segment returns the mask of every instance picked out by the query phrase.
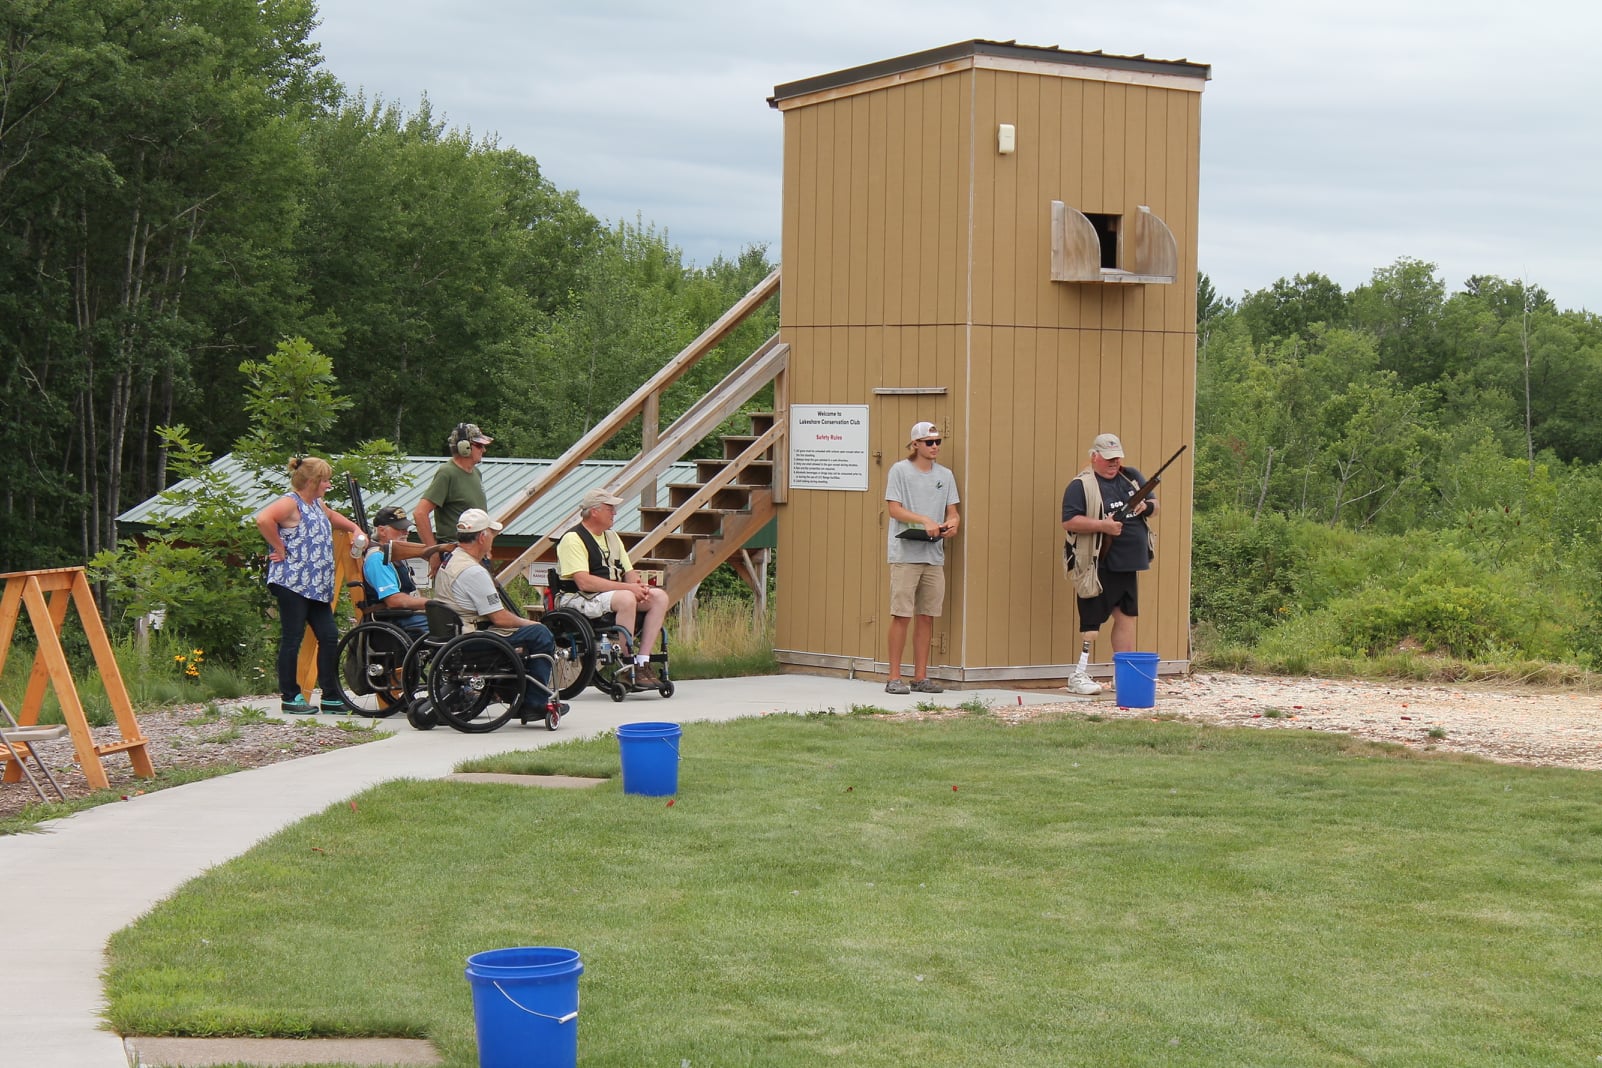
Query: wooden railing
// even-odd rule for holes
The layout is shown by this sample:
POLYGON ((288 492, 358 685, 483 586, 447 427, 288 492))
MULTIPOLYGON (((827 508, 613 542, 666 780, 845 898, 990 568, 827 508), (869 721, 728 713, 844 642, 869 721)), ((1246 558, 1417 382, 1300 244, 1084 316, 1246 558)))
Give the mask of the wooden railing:
MULTIPOLYGON (((496 517, 503 524, 521 514, 612 439, 635 415, 643 417, 642 450, 626 464, 610 488, 620 496, 642 495, 648 507, 653 503, 657 479, 700 441, 704 440, 771 381, 775 386, 775 408, 787 402, 788 345, 773 335, 666 429, 658 433, 655 416, 663 392, 696 365, 718 343, 779 291, 779 270, 775 270, 563 454, 496 517)), ((578 519, 574 510, 503 568, 503 574, 516 574, 536 562, 578 519)), ((763 436, 774 449, 774 483, 776 499, 782 500, 782 487, 788 481, 783 444, 788 421, 787 411, 776 411, 775 429, 763 436)), ((681 523, 688 510, 680 508, 635 547, 635 555, 641 556, 681 523)), ((762 454, 748 448, 729 467, 727 485, 745 465, 762 454)))

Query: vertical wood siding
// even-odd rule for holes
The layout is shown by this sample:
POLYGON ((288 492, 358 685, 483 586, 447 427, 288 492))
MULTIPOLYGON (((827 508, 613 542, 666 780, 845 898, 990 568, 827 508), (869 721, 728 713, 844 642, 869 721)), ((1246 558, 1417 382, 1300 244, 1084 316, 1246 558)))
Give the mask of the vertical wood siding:
MULTIPOLYGON (((889 619, 883 490, 888 467, 903 456, 907 429, 915 419, 936 419, 947 437, 942 461, 956 472, 963 497, 964 534, 947 548, 948 596, 931 663, 971 668, 1070 664, 1078 655, 1077 612, 1060 568, 1060 500, 1065 483, 1084 466, 1089 442, 1100 431, 1118 432, 1134 465, 1148 474, 1194 434, 1194 287, 1199 164, 1199 92, 977 68, 821 101, 785 112, 782 320, 791 353, 793 402, 869 404, 872 460, 868 493, 795 491, 780 516, 778 647, 882 662, 889 619), (1062 284, 1049 281, 1049 205, 1052 200, 1132 221, 1138 206, 1146 205, 1172 229, 1179 247, 1179 276, 1173 285, 1062 284), (942 387, 938 396, 875 396, 876 387, 942 387), (1015 126, 1018 148, 1005 157, 996 150, 999 123, 1015 126)), ((1191 469, 1188 455, 1164 477, 1157 563, 1142 579, 1137 645, 1170 660, 1188 660, 1191 469)), ((1111 659, 1105 628, 1092 659, 1111 659)))

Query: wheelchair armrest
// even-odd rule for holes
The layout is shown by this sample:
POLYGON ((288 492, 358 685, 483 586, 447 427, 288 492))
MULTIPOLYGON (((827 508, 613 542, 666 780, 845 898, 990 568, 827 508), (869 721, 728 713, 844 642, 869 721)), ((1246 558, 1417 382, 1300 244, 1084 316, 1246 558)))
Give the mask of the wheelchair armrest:
POLYGON ((419 614, 418 610, 413 609, 382 607, 375 607, 364 612, 364 619, 391 622, 412 617, 419 614))

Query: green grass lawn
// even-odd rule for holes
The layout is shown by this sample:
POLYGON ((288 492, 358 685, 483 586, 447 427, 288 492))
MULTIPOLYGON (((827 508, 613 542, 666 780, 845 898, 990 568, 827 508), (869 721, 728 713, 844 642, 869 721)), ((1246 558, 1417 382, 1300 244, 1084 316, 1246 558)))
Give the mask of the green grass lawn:
MULTIPOLYGON (((124 1034, 429 1035, 455 1067, 476 1065, 465 957, 480 950, 521 945, 571 946, 582 954, 581 1066, 860 1066, 1269 1065, 1505 1066, 1594 1063, 1602 1053, 1602 818, 1596 774, 1434 758, 1335 736, 1071 718, 1008 727, 983 715, 913 724, 849 715, 768 718, 686 727, 677 800, 623 796, 618 780, 586 792, 424 781, 386 784, 301 823, 198 879, 111 941, 108 1016, 124 1034)), ((604 738, 495 759, 497 769, 617 775, 616 739, 604 738)))

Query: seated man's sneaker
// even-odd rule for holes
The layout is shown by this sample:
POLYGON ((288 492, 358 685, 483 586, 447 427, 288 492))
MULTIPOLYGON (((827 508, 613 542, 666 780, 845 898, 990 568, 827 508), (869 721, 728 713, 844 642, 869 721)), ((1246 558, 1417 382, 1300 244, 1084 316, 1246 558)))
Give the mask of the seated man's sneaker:
POLYGON ((912 683, 911 688, 913 692, 921 693, 936 694, 945 692, 944 687, 932 680, 926 678, 917 680, 912 683))
POLYGON ((887 682, 885 689, 886 693, 901 695, 910 694, 911 688, 904 679, 893 679, 887 682))
POLYGON ((660 686, 660 681, 649 664, 635 664, 633 668, 633 684, 639 688, 656 688, 660 686))
POLYGON ((1071 694, 1090 696, 1101 694, 1104 688, 1092 679, 1084 671, 1077 671, 1069 678, 1065 688, 1071 694))

